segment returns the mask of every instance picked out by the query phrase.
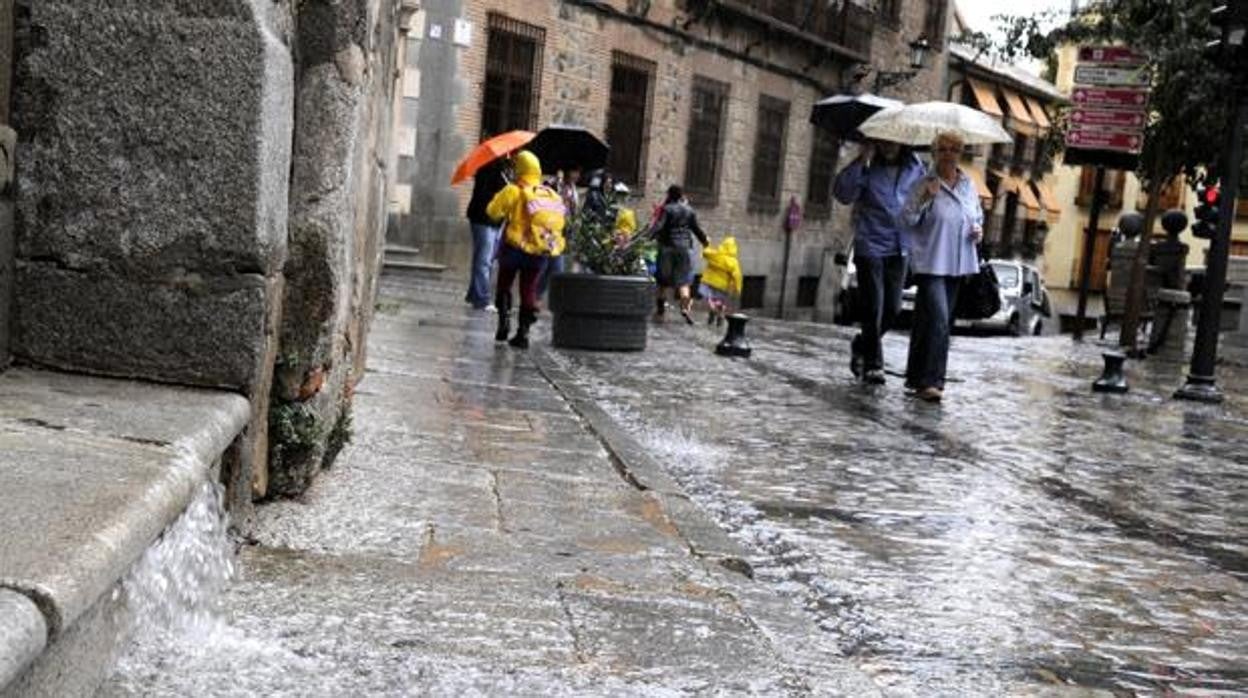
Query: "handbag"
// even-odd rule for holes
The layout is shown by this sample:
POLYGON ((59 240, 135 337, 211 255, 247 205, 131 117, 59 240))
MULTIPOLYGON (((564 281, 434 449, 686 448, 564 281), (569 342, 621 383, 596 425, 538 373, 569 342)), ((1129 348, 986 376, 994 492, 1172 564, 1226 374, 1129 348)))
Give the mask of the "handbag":
POLYGON ((955 318, 966 320, 982 320, 990 318, 1000 312, 1002 305, 999 282, 991 264, 982 261, 978 272, 965 278, 957 297, 954 312, 955 318))

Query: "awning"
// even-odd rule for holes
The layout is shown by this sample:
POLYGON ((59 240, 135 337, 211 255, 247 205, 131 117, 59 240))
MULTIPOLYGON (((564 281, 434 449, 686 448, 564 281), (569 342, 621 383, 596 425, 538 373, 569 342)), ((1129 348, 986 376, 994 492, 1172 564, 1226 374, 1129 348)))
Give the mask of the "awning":
POLYGON ((1042 219, 1042 208, 1032 188, 1026 180, 1020 179, 1014 179, 1016 185, 1015 190, 1019 197, 1019 202, 1023 207, 1027 209, 1027 219, 1038 221, 1042 219))
POLYGON ((984 112, 993 116, 999 117, 1003 117, 1004 114, 995 96, 995 91, 993 87, 989 85, 971 78, 967 78, 967 82, 970 86, 974 94, 979 109, 984 112))
POLYGON ((1009 125, 1022 134, 1030 136, 1037 134, 1037 126, 1021 97, 1015 92, 1002 88, 1001 92, 1004 96, 1011 121, 1009 125))
POLYGON ((1052 125, 1043 107, 1038 101, 1031 97, 1024 97, 1027 106, 1036 124, 1042 129, 1049 129, 1052 125))
POLYGON ((994 197, 993 193, 988 187, 985 180, 984 174, 975 168, 964 167, 963 170, 972 181, 980 198, 990 200, 994 197))
POLYGON ((1035 190, 1039 202, 1046 213, 1050 223, 1055 223, 1061 214, 1062 208, 1051 189, 1048 185, 1042 182, 1032 180, 1031 185, 1035 190))

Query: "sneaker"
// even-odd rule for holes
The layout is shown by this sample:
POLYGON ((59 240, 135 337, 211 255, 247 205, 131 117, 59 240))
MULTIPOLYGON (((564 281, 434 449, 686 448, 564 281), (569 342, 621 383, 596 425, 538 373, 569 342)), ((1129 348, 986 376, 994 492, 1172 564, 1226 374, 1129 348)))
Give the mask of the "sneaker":
POLYGON ((943 391, 938 388, 933 387, 929 387, 918 391, 916 395, 920 399, 926 402, 933 403, 941 402, 943 395, 943 391))
POLYGON ((871 369, 866 371, 863 379, 866 383, 874 385, 884 385, 886 381, 885 372, 881 369, 871 369))
POLYGON ((482 308, 483 311, 490 314, 494 314, 498 312, 497 308, 494 304, 490 304, 482 308))

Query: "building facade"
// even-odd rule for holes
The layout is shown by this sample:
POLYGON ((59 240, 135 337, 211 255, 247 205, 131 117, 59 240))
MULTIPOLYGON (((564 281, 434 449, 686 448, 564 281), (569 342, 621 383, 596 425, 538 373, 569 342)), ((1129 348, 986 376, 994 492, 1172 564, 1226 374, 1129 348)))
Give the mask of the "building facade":
POLYGON ((831 294, 839 273, 830 260, 849 240, 848 212, 831 200, 831 185, 837 169, 840 144, 808 123, 813 103, 833 93, 873 88, 876 75, 910 73, 911 45, 923 37, 931 48, 929 66, 884 92, 907 101, 939 98, 944 82, 948 0, 890 0, 870 4, 752 0, 428 0, 416 15, 409 40, 398 179, 388 242, 420 248, 426 259, 463 269, 470 254, 470 234, 463 214, 471 184, 453 189, 448 180, 458 160, 483 137, 514 128, 535 130, 549 124, 583 125, 612 144, 610 169, 631 187, 643 219, 671 183, 683 184, 712 239, 736 235, 747 280, 742 305, 773 310, 783 303, 799 315, 831 319, 831 294), (786 267, 783 221, 793 199, 802 207, 803 225, 793 235, 786 267))

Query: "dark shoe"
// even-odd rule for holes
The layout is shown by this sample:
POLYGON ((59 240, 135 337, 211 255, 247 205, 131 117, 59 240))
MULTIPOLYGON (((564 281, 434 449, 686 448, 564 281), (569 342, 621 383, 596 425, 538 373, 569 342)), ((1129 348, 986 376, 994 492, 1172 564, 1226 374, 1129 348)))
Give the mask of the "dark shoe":
POLYGON ((511 302, 510 295, 499 297, 497 303, 498 321, 495 340, 500 342, 507 341, 510 331, 510 310, 511 302))
POLYGON ((510 346, 520 349, 528 349, 530 345, 528 335, 530 327, 536 322, 537 316, 535 311, 522 308, 519 313, 517 332, 513 338, 508 342, 510 346))
POLYGON ((716 324, 715 323, 717 315, 712 311, 708 312, 708 317, 707 324, 710 325, 716 324))
POLYGON ((680 311, 681 316, 683 317, 687 324, 691 326, 695 324, 694 320, 693 320, 689 311, 682 308, 680 311))
POLYGON ((943 391, 938 388, 933 387, 929 387, 918 391, 916 395, 918 398, 926 402, 933 403, 940 403, 943 397, 943 391))
POLYGON ((666 309, 666 301, 660 298, 656 300, 656 308, 655 315, 656 319, 660 320, 664 318, 666 309))
POLYGON ((885 385, 886 380, 884 371, 880 369, 871 369, 866 371, 863 380, 867 383, 873 385, 885 385))
POLYGON ((851 372, 855 378, 861 379, 863 376, 865 368, 865 358, 860 354, 854 351, 851 356, 851 361, 850 366, 851 372))

